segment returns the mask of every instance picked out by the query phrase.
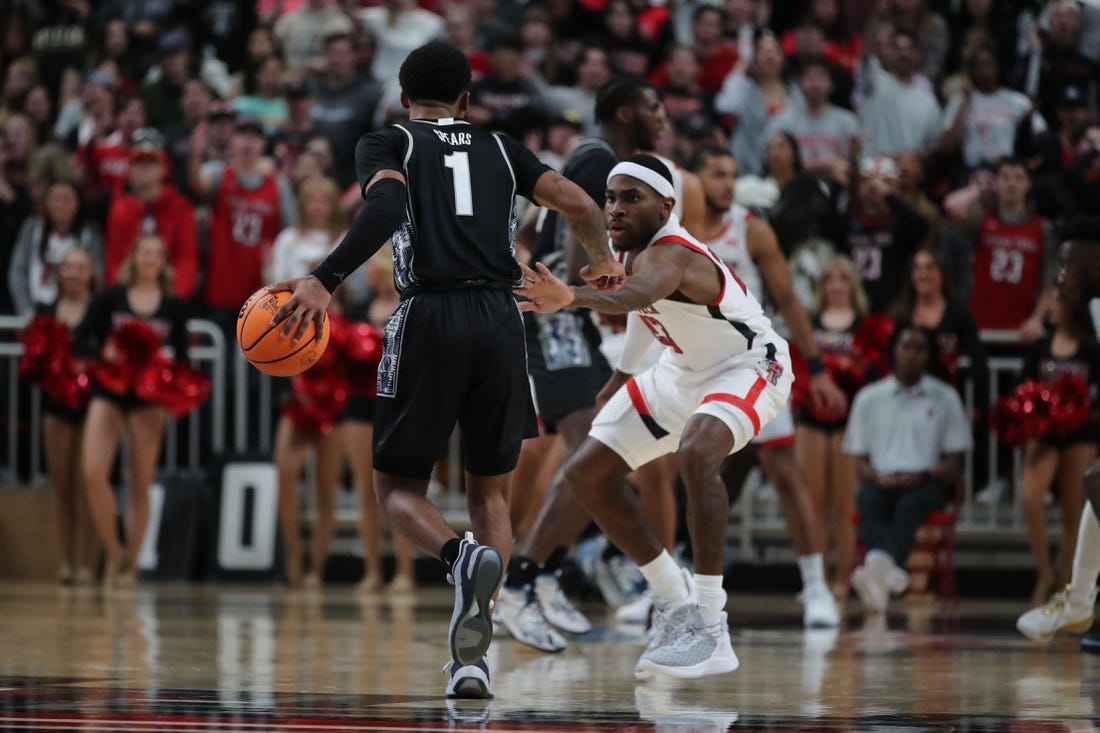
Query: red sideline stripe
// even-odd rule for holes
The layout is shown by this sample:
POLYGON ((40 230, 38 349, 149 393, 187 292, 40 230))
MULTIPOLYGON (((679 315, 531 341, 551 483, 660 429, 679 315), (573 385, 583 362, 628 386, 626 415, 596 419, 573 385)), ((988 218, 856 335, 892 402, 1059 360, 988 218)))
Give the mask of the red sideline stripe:
POLYGON ((629 396, 637 412, 644 417, 651 417, 650 413, 638 386, 633 377, 626 382, 626 388, 629 396))
POLYGON ((754 406, 760 394, 767 383, 763 378, 758 376, 757 380, 752 386, 745 397, 738 396, 726 393, 716 393, 708 395, 704 398, 703 403, 719 401, 735 406, 747 414, 754 428, 754 435, 758 434, 761 428, 760 420, 754 406))
POLYGON ((762 442, 758 444, 758 449, 771 449, 789 446, 795 443, 795 435, 789 435, 762 442))

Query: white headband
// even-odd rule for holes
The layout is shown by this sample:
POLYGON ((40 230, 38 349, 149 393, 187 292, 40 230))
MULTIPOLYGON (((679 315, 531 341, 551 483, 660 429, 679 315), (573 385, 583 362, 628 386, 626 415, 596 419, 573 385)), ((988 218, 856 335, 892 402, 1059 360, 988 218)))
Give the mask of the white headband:
POLYGON ((637 163, 627 161, 623 161, 614 166, 607 179, 608 185, 613 177, 620 175, 626 175, 637 179, 649 185, 661 196, 667 198, 675 198, 674 186, 665 177, 658 173, 637 163))

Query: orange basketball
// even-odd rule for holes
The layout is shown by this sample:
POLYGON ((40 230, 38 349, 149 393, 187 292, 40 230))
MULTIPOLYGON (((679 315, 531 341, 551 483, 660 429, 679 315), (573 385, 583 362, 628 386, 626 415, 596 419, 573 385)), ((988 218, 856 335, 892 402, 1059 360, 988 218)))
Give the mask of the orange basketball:
POLYGON ((261 288, 246 301, 239 314, 237 324, 237 337, 240 348, 250 363, 259 370, 273 376, 288 377, 302 373, 319 360, 326 348, 329 338, 329 322, 326 315, 320 340, 316 340, 315 324, 309 323, 301 340, 294 344, 293 336, 281 337, 284 322, 273 328, 270 321, 275 312, 290 299, 291 293, 284 291, 273 293, 261 288))

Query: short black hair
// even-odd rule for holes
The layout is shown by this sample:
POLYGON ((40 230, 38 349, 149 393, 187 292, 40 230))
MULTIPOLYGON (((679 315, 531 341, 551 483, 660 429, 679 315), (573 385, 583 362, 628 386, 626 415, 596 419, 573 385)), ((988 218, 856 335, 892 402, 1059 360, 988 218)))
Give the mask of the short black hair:
POLYGON ((804 78, 807 72, 811 69, 821 69, 832 79, 831 68, 827 59, 819 54, 799 59, 799 79, 804 78))
POLYGON ((904 332, 913 331, 921 335, 925 340, 928 350, 928 357, 925 367, 925 373, 933 371, 933 365, 939 364, 940 354, 939 341, 934 331, 911 321, 895 321, 889 340, 887 356, 890 366, 894 368, 894 354, 898 343, 904 332))
POLYGON ((735 158, 730 148, 714 143, 709 143, 700 147, 692 158, 688 165, 688 170, 694 172, 698 172, 703 169, 712 158, 721 157, 735 158))
POLYGON ((638 94, 647 89, 652 89, 656 92, 656 87, 648 80, 641 76, 625 75, 613 79, 600 88, 597 94, 595 105, 595 117, 601 123, 607 123, 613 119, 616 111, 621 107, 630 104, 638 94))
POLYGON ((401 66, 399 72, 399 82, 402 91, 411 102, 434 102, 453 104, 467 89, 471 80, 471 69, 466 56, 456 48, 438 39, 411 51, 401 66))
POLYGON ((1030 179, 1031 173, 1024 159, 1020 157, 1012 156, 1006 156, 997 160, 994 167, 994 173, 998 173, 1005 168, 1022 168, 1030 179))
POLYGON ((655 156, 647 154, 638 154, 628 158, 626 162, 634 163, 650 170, 658 174, 668 181, 670 185, 674 185, 672 174, 667 165, 655 156))

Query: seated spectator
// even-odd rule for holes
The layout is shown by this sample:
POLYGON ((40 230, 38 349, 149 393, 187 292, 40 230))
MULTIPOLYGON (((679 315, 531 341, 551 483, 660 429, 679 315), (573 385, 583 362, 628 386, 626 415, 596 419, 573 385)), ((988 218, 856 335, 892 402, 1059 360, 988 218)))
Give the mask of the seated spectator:
POLYGON ((86 145, 98 134, 105 134, 112 129, 115 121, 115 95, 117 87, 117 78, 105 71, 97 69, 88 74, 78 96, 62 106, 54 130, 57 138, 65 143, 70 150, 77 150, 86 145))
POLYGON ((3 84, 0 88, 0 123, 4 122, 12 114, 23 109, 26 97, 32 88, 37 82, 38 77, 37 66, 33 57, 29 56, 23 56, 12 61, 5 70, 3 84))
POLYGON ((628 0, 610 0, 602 17, 603 25, 585 39, 590 43, 607 49, 613 73, 617 75, 628 75, 647 76, 649 72, 654 50, 650 43, 642 37, 638 29, 637 12, 628 0))
POLYGON ((999 63, 992 47, 985 46, 978 49, 969 59, 966 69, 972 86, 956 93, 950 98, 943 116, 943 135, 940 141, 940 150, 949 154, 961 151, 966 177, 979 166, 1013 155, 1019 125, 1026 120, 1036 134, 1046 130, 1046 123, 1040 116, 1032 114, 1032 102, 1024 95, 1001 85, 999 63))
POLYGON ((490 56, 490 70, 484 77, 471 83, 469 87, 470 103, 467 119, 472 123, 491 130, 504 132, 521 140, 524 132, 537 125, 543 102, 535 85, 522 75, 521 63, 523 47, 518 38, 503 36, 493 40, 489 48, 490 56))
POLYGON ((1020 337, 1029 342, 1039 337, 1053 298, 1052 284, 1058 244, 1053 227, 1032 210, 1028 197, 1031 184, 1027 169, 1021 160, 1009 158, 999 162, 988 190, 980 181, 952 194, 945 201, 945 208, 949 216, 962 225, 973 243, 972 283, 970 309, 980 330, 1020 331, 1020 337))
MULTIPOLYGON (((1086 470, 1096 457, 1100 439, 1100 430, 1092 419, 1085 426, 1064 436, 1048 435, 1032 441, 1026 446, 1023 463, 1021 504, 1028 536, 1037 569, 1036 583, 1031 600, 1032 605, 1045 604, 1055 589, 1063 589, 1069 580, 1084 500, 1083 478, 1086 470), (1061 529, 1057 573, 1052 567, 1046 515, 1046 496, 1051 489, 1060 507, 1061 529)), ((1096 341, 1094 326, 1087 306, 1082 303, 1075 306, 1060 292, 1051 311, 1052 332, 1036 341, 1028 351, 1020 376, 1021 381, 1054 381, 1066 374, 1079 376, 1088 383, 1094 400, 1100 392, 1100 348, 1096 341)))
POLYGON ((271 135, 288 119, 288 109, 284 96, 283 67, 282 60, 273 55, 256 62, 254 66, 246 68, 244 83, 244 93, 235 99, 234 104, 237 114, 259 118, 264 125, 266 134, 271 135))
POLYGON ((106 231, 105 266, 106 284, 114 286, 120 268, 140 235, 155 234, 163 241, 168 259, 174 273, 172 293, 182 301, 187 302, 193 296, 198 277, 198 250, 195 212, 191 204, 167 179, 168 159, 158 132, 147 129, 139 131, 130 150, 129 192, 120 192, 114 197, 108 212, 106 231))
POLYGON ((57 271, 62 261, 71 250, 80 248, 88 251, 97 269, 101 271, 103 260, 103 245, 100 233, 94 224, 86 222, 81 207, 81 199, 75 184, 68 180, 59 180, 48 186, 45 191, 42 216, 28 219, 22 225, 15 243, 7 278, 16 314, 22 315, 33 314, 39 305, 52 303, 58 295, 57 271))
POLYGON ((845 186, 850 178, 850 159, 860 148, 860 129, 858 120, 853 113, 829 103, 832 83, 828 68, 822 59, 804 61, 801 68, 799 85, 804 101, 802 107, 790 106, 770 123, 766 134, 769 139, 778 131, 791 133, 797 141, 806 172, 845 186))
POLYGON ((953 70, 966 65, 963 49, 968 38, 980 33, 993 51, 999 67, 1004 72, 1012 72, 1016 65, 1018 47, 1021 41, 1021 31, 1011 3, 997 2, 993 0, 965 0, 956 6, 958 10, 953 18, 949 18, 951 29, 946 69, 953 70))
POLYGON ((161 130, 165 130, 181 123, 183 119, 181 100, 184 83, 193 76, 194 59, 190 40, 184 32, 172 31, 161 36, 157 44, 158 58, 157 68, 159 72, 156 79, 145 84, 142 88, 142 95, 145 99, 149 125, 161 130))
POLYGON ((913 254, 927 236, 928 224, 920 215, 897 196, 898 170, 892 159, 880 156, 866 158, 860 163, 859 179, 847 220, 847 229, 840 243, 840 250, 850 253, 860 275, 869 300, 870 313, 884 313, 892 305, 906 277, 906 266, 913 254))
MULTIPOLYGON (((783 47, 788 59, 788 63, 794 73, 801 75, 803 65, 810 62, 822 63, 827 70, 832 84, 829 100, 831 104, 841 108, 851 110, 853 103, 853 73, 851 67, 839 63, 827 54, 830 45, 826 40, 824 29, 808 18, 784 36, 783 47), (788 38, 792 43, 788 45, 788 38)), ((822 0, 828 3, 836 0, 822 0)))
POLYGON ((941 126, 940 108, 933 93, 917 82, 919 51, 914 34, 904 30, 895 30, 890 37, 888 58, 881 59, 875 56, 868 56, 861 67, 863 79, 863 99, 859 114, 864 135, 863 153, 870 155, 895 154, 910 151, 927 151, 939 141, 941 126))
POLYGON ((130 166, 130 149, 134 133, 147 126, 147 118, 144 100, 140 96, 132 95, 120 100, 118 115, 112 129, 97 131, 89 141, 77 151, 75 162, 84 186, 85 195, 91 199, 112 195, 120 191, 129 178, 130 166))
POLYGON ((40 203, 44 189, 51 181, 71 178, 70 155, 57 143, 40 144, 36 137, 35 127, 27 116, 20 112, 9 117, 4 126, 9 146, 7 175, 13 182, 25 185, 31 194, 32 202, 40 203))
POLYGON ((740 63, 727 77, 714 101, 715 110, 731 117, 733 127, 731 145, 739 171, 745 174, 760 174, 763 169, 764 150, 768 124, 788 106, 802 106, 791 103, 801 96, 796 86, 786 84, 783 78, 784 58, 779 43, 772 35, 760 35, 755 45, 753 63, 747 67, 740 63))
POLYGON ((845 452, 855 457, 860 485, 857 496, 860 534, 867 551, 864 563, 853 572, 852 584, 862 600, 866 614, 885 612, 890 595, 904 593, 910 582, 905 566, 918 529, 931 512, 951 502, 963 468, 963 454, 972 448, 970 426, 956 390, 927 374, 928 365, 937 359, 934 335, 918 326, 902 324, 895 331, 890 344, 893 374, 860 390, 852 404, 844 444, 845 452))
POLYGON ((654 73, 651 80, 660 91, 668 119, 675 127, 692 116, 709 114, 710 104, 698 82, 700 67, 694 48, 689 46, 676 46, 670 52, 668 62, 654 73))
POLYGON ((352 20, 342 12, 334 0, 307 0, 298 8, 279 17, 274 26, 274 35, 282 49, 287 68, 293 72, 320 72, 327 66, 325 47, 330 36, 352 33, 355 29, 352 20))
POLYGON ((41 143, 52 143, 57 141, 53 125, 53 105, 47 89, 42 85, 36 85, 28 91, 23 104, 22 111, 31 122, 35 130, 37 140, 41 143))
POLYGON ((284 89, 287 111, 287 118, 271 137, 271 141, 274 158, 279 171, 286 176, 292 169, 307 140, 318 132, 311 113, 313 101, 309 85, 301 82, 293 82, 284 89))
POLYGON ((725 79, 738 62, 739 54, 736 46, 723 37, 724 14, 718 7, 704 4, 699 6, 694 13, 692 24, 692 45, 698 58, 699 72, 696 80, 701 91, 708 95, 715 95, 722 87, 725 79))

